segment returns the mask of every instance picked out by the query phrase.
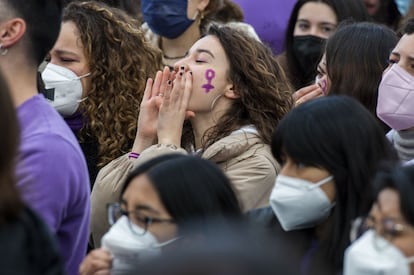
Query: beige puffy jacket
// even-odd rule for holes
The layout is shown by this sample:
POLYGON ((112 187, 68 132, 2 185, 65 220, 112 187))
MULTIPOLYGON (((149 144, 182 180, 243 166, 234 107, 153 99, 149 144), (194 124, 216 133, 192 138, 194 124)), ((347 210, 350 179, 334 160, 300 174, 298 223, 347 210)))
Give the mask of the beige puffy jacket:
MULTIPOLYGON (((272 156, 269 145, 263 143, 256 130, 251 127, 245 127, 237 131, 213 144, 202 153, 201 157, 212 161, 222 168, 231 181, 244 211, 265 206, 269 204, 269 197, 274 184, 276 176, 280 168, 278 164, 272 156)), ((114 160, 100 170, 93 188, 91 200, 92 204, 91 225, 92 240, 95 247, 99 247, 101 238, 109 230, 109 225, 107 221, 106 204, 119 201, 121 187, 129 171, 135 166, 159 155, 171 153, 177 153, 188 154, 183 148, 175 148, 165 145, 153 145, 142 152, 139 158, 135 160, 129 159, 127 154, 120 157, 114 160)))

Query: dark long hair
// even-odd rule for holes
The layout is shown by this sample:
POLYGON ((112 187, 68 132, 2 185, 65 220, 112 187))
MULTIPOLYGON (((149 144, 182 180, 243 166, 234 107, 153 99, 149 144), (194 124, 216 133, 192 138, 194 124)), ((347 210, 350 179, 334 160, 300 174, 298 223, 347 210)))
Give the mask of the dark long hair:
POLYGON ((15 168, 15 164, 19 139, 18 122, 16 116, 15 111, 9 91, 5 81, 0 74, 0 129, 2 129, 2 133, 0 137, 1 152, 0 157, 0 224, 14 220, 23 209, 23 205, 16 187, 15 168))
POLYGON ((330 96, 321 98, 307 102, 293 109, 280 123, 274 134, 272 142, 272 151, 276 159, 282 164, 285 154, 298 163, 302 163, 306 166, 311 166, 326 169, 334 178, 336 193, 336 203, 331 216, 332 221, 325 236, 327 249, 326 254, 328 259, 335 263, 338 268, 342 268, 343 256, 345 249, 349 244, 349 236, 351 221, 359 216, 367 214, 373 201, 371 181, 376 172, 379 165, 382 160, 396 159, 396 155, 373 116, 359 103, 350 97, 342 96, 330 96))
MULTIPOLYGON (((326 47, 326 52, 327 74, 331 82, 331 86, 329 94, 339 94, 348 95, 354 98, 367 108, 372 115, 376 117, 376 112, 378 93, 378 88, 382 78, 383 71, 388 65, 389 54, 398 42, 398 37, 392 30, 385 26, 367 22, 351 24, 340 27, 328 40, 326 47)), ((381 123, 385 130, 390 130, 381 123)))
MULTIPOLYGON (((299 12, 303 5, 310 2, 324 3, 333 9, 337 17, 338 24, 344 20, 351 19, 357 22, 362 21, 368 21, 369 19, 366 9, 361 0, 298 0, 292 10, 285 35, 285 48, 287 63, 287 68, 286 68, 292 84, 294 85, 296 89, 308 84, 304 82, 303 76, 299 68, 298 62, 293 52, 293 35, 299 12)), ((316 75, 316 67, 315 70, 316 75)))
POLYGON ((143 164, 132 170, 126 179, 121 191, 121 197, 132 180, 138 176, 144 174, 148 177, 153 186, 157 191, 163 204, 171 216, 176 221, 181 232, 185 230, 185 226, 194 221, 207 224, 210 219, 236 219, 241 218, 241 209, 238 200, 229 180, 220 168, 209 161, 198 157, 174 154, 170 154, 155 158, 143 164))

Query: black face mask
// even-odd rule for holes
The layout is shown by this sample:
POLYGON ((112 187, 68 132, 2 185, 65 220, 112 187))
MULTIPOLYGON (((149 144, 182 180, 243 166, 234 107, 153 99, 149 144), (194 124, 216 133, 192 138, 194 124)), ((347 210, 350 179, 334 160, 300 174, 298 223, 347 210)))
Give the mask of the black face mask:
POLYGON ((311 35, 304 36, 293 36, 293 53, 296 58, 300 70, 304 78, 304 83, 311 82, 316 74, 318 62, 319 62, 322 56, 324 48, 326 41, 326 39, 311 35))

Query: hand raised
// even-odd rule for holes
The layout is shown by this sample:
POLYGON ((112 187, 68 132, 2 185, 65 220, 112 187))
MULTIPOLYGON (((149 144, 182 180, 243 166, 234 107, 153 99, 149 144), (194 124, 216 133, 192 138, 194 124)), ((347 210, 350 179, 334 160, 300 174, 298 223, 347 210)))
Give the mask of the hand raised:
POLYGON ((182 70, 176 74, 176 78, 171 89, 167 88, 164 97, 164 99, 160 107, 157 131, 159 143, 172 144, 179 147, 181 143, 181 138, 184 120, 189 117, 196 115, 192 112, 187 110, 192 90, 192 73, 189 71, 185 72, 182 70))
POLYGON ((313 84, 308 86, 307 86, 300 89, 293 94, 293 98, 295 102, 295 106, 297 106, 305 102, 315 98, 320 97, 324 95, 322 90, 321 87, 317 84, 313 84))
POLYGON ((157 138, 157 128, 159 108, 162 103, 164 94, 168 86, 167 82, 172 80, 176 72, 170 73, 169 67, 165 67, 163 71, 158 71, 154 80, 150 78, 147 81, 146 86, 140 108, 137 127, 137 133, 132 151, 136 152, 140 152, 155 143, 157 138))

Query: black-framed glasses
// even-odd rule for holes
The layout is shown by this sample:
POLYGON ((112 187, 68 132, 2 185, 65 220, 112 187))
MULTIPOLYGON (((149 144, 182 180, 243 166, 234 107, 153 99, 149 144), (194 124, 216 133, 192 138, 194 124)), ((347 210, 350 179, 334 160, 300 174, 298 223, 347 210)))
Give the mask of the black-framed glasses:
POLYGON ((137 210, 127 211, 123 209, 120 203, 113 203, 107 205, 107 216, 109 224, 112 226, 117 220, 123 216, 126 216, 131 231, 136 235, 143 236, 147 231, 149 226, 154 223, 175 223, 174 219, 165 219, 150 217, 144 215, 137 210))
POLYGON ((367 216, 365 217, 359 217, 354 220, 351 227, 350 236, 350 240, 353 241, 360 237, 364 233, 369 230, 375 230, 377 234, 382 236, 389 241, 401 234, 407 230, 414 230, 413 226, 406 224, 404 224, 393 218, 384 218, 378 221, 377 221, 371 216, 367 216))

